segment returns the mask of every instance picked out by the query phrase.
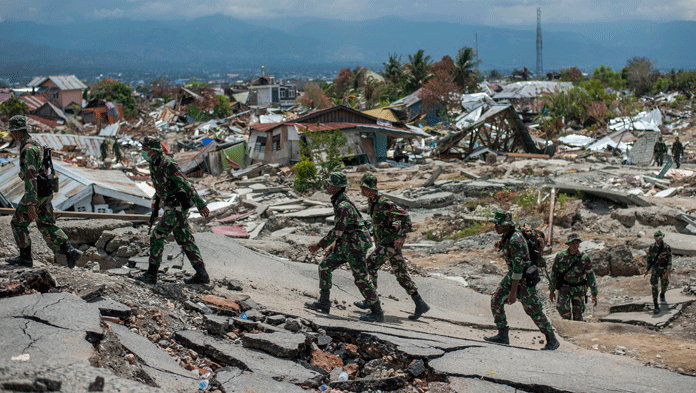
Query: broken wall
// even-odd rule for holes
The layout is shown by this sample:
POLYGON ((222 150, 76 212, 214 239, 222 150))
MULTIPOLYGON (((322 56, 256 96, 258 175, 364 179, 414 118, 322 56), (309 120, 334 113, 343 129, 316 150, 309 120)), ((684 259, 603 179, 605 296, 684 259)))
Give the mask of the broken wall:
POLYGON ((635 142, 628 155, 629 159, 629 162, 635 165, 649 165, 652 160, 654 146, 657 141, 659 136, 659 132, 646 132, 641 136, 639 136, 637 141, 635 142))

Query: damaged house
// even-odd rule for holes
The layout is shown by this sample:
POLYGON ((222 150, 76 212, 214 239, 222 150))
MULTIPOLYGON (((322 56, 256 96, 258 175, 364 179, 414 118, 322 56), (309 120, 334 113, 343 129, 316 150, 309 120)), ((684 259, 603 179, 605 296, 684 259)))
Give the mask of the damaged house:
POLYGON ((35 77, 27 86, 32 88, 32 95, 40 95, 44 97, 59 108, 65 110, 68 106, 75 105, 82 108, 82 94, 84 90, 89 88, 74 75, 61 75, 59 76, 35 77))
POLYGON ((495 94, 492 98, 497 102, 501 103, 504 101, 513 105, 518 112, 538 112, 541 108, 543 104, 541 98, 545 95, 554 94, 560 91, 570 89, 574 86, 572 82, 534 81, 522 81, 513 83, 503 86, 502 91, 495 94))
POLYGON ((102 99, 94 99, 86 105, 82 112, 83 121, 86 123, 99 124, 111 124, 119 122, 123 120, 123 105, 120 103, 106 101, 102 99))
POLYGON ((263 71, 262 76, 252 81, 248 89, 248 98, 246 104, 253 107, 264 107, 279 106, 282 108, 288 108, 292 107, 297 96, 297 87, 293 84, 288 84, 276 83, 274 76, 267 76, 263 71))
POLYGON ((275 163, 282 165, 291 165, 301 160, 300 141, 312 132, 338 130, 343 131, 348 139, 344 159, 351 159, 358 163, 375 163, 387 160, 387 150, 396 138, 410 139, 429 136, 423 132, 382 124, 382 120, 345 106, 337 106, 327 109, 313 112, 289 122, 281 122, 250 125, 249 146, 249 155, 252 162, 275 163))

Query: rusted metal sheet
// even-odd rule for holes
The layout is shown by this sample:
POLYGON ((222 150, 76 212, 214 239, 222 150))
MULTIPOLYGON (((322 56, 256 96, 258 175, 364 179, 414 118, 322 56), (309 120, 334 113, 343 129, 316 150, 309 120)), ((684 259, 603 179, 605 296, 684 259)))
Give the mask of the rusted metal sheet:
POLYGON ((230 237, 241 238, 247 238, 251 235, 241 226, 218 226, 210 228, 213 233, 222 234, 230 237))

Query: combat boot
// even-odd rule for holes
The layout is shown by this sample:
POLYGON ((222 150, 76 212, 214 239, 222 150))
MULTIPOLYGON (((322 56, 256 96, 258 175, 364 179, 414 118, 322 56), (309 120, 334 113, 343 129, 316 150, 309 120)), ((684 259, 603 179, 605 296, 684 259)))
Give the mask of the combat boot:
POLYGON ((660 295, 660 302, 665 303, 666 303, 665 293, 663 291, 660 295))
POLYGON ((361 301, 357 301, 353 303, 355 306, 361 309, 365 310, 370 309, 370 306, 365 299, 361 301))
POLYGON ((83 254, 83 252, 79 250, 74 248, 68 240, 61 245, 61 249, 62 253, 66 256, 67 262, 67 267, 71 269, 75 267, 75 263, 80 259, 83 254))
POLYGON ((362 316, 362 317, 358 318, 363 321, 370 322, 384 322, 384 314, 381 308, 381 304, 379 300, 370 306, 371 311, 370 313, 362 316))
POLYGON ((196 272, 193 276, 187 279, 183 279, 186 284, 208 284, 210 281, 209 276, 206 271, 204 263, 199 263, 192 265, 196 272))
POLYGON ((557 349, 560 345, 560 343, 557 339, 553 331, 552 331, 544 336, 546 336, 546 345, 541 349, 544 350, 553 350, 557 349))
POLYGON ((157 283, 157 273, 158 275, 159 266, 156 266, 152 264, 150 264, 147 271, 144 273, 140 275, 135 277, 135 279, 144 283, 153 285, 157 283))
POLYGON ((411 296, 416 306, 414 313, 407 318, 413 320, 417 320, 423 314, 430 310, 430 306, 426 303, 424 301, 417 291, 416 293, 411 296))
POLYGON ((31 246, 26 246, 28 247, 20 248, 20 255, 15 257, 9 258, 6 259, 7 263, 14 265, 26 267, 33 267, 33 261, 31 251, 31 246))
POLYGON ((322 289, 320 292, 320 297, 318 301, 314 302, 306 302, 304 305, 305 308, 311 309, 325 314, 329 314, 330 309, 331 305, 330 300, 330 290, 326 290, 322 289))
POLYGON ((655 314, 659 314, 661 310, 659 305, 656 298, 655 300, 654 298, 654 309, 653 313, 655 314))
POLYGON ((484 337, 484 340, 490 342, 502 344, 509 345, 509 328, 507 327, 505 328, 500 328, 498 329, 498 333, 497 335, 488 337, 484 337))

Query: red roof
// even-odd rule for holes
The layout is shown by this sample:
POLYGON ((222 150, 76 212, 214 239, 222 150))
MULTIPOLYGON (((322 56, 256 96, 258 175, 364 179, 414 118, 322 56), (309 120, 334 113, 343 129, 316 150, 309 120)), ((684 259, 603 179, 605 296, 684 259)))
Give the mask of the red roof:
POLYGON ((249 125, 252 129, 263 132, 269 132, 281 126, 293 126, 300 132, 307 130, 312 132, 319 131, 342 130, 356 128, 366 128, 387 129, 404 132, 413 133, 410 130, 392 126, 372 124, 354 123, 306 123, 284 122, 280 122, 276 123, 260 123, 249 125))
POLYGON ((58 122, 40 117, 35 115, 30 115, 27 116, 27 117, 45 125, 54 128, 61 126, 58 122))
POLYGON ((27 105, 30 112, 35 111, 48 102, 48 101, 45 97, 38 95, 29 95, 27 96, 20 96, 19 98, 24 101, 27 105))

